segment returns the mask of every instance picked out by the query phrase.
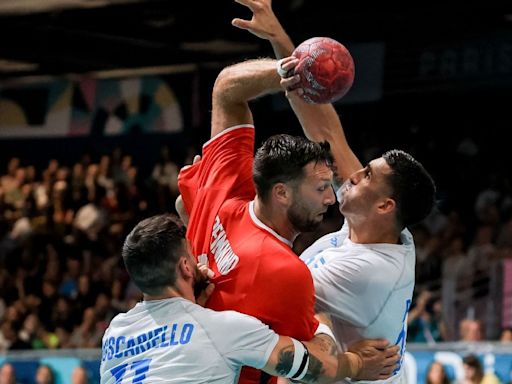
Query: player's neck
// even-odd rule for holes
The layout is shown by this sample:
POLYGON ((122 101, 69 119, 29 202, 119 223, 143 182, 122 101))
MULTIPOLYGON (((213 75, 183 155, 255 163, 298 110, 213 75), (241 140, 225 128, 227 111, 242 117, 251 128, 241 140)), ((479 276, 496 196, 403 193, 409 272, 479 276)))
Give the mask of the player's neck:
POLYGON ((293 242, 299 233, 293 226, 288 219, 286 213, 282 211, 283 210, 271 204, 266 204, 261 201, 257 195, 254 201, 254 213, 261 222, 283 237, 291 242, 293 242))
POLYGON ((377 223, 376 222, 370 223, 367 222, 363 223, 352 222, 349 220, 348 222, 350 230, 349 235, 350 240, 354 243, 363 244, 376 244, 380 243, 391 244, 398 244, 400 239, 400 233, 395 230, 393 226, 387 224, 377 223))
POLYGON ((188 289, 187 286, 179 286, 181 283, 177 282, 176 286, 168 287, 159 295, 153 295, 145 294, 143 295, 144 301, 161 300, 179 297, 195 302, 195 298, 194 296, 193 289, 188 289))

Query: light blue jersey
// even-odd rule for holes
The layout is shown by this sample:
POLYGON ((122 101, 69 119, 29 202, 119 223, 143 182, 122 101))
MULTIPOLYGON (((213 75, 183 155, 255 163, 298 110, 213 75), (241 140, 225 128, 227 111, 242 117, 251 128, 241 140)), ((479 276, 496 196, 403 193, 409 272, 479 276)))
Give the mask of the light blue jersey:
MULTIPOLYGON (((342 350, 345 351, 347 346, 362 339, 385 338, 392 344, 399 344, 402 349, 402 356, 405 349, 407 326, 407 315, 413 294, 415 274, 415 248, 411 233, 405 229, 401 234, 401 244, 355 244, 348 237, 348 226, 346 222, 341 230, 323 236, 301 254, 301 258, 309 267, 313 276, 317 310, 329 312, 332 316, 333 330, 342 350)), ((387 380, 371 383, 400 383, 405 379, 401 368, 394 376, 387 380)))
POLYGON ((103 338, 103 347, 100 371, 101 384, 114 384, 137 383, 141 384, 166 383, 236 383, 242 364, 261 369, 267 362, 279 336, 257 319, 232 311, 216 312, 202 307, 182 298, 167 299, 141 302, 128 312, 117 316, 113 319, 103 338))

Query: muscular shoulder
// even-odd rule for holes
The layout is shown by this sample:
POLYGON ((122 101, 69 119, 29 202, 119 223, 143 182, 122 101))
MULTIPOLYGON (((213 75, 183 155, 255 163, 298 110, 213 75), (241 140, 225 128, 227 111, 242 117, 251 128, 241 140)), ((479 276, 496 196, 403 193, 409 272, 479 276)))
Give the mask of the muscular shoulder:
POLYGON ((381 276, 383 281, 392 281, 401 275, 406 265, 404 258, 377 251, 371 247, 359 246, 351 249, 334 248, 324 251, 319 254, 321 260, 317 260, 317 267, 335 270, 342 272, 351 271, 362 280, 373 279, 377 278, 381 276))

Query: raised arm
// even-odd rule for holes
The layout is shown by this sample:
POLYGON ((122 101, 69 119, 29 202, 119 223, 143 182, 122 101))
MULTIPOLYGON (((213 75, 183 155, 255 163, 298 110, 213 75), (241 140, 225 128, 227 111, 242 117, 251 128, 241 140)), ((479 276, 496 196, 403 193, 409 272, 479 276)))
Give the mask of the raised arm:
POLYGON ((259 59, 257 60, 250 60, 224 68, 217 77, 213 90, 212 99, 212 118, 211 137, 215 136, 224 130, 231 127, 242 124, 253 124, 253 120, 251 112, 249 108, 249 101, 263 95, 281 91, 280 79, 276 71, 276 61, 272 59, 259 59))
MULTIPOLYGON (((308 138, 314 141, 326 141, 330 143, 337 171, 338 182, 345 180, 354 172, 363 167, 348 144, 338 114, 331 104, 317 105, 308 104, 302 100, 296 90, 287 92, 290 104, 308 138)), ((272 9, 272 0, 234 0, 247 7, 253 12, 252 20, 233 19, 232 24, 237 27, 245 29, 257 36, 267 40, 271 43, 277 58, 290 56, 294 49, 294 45, 277 18, 272 9)), ((298 81, 291 79, 283 84, 291 89, 298 81)), ((296 64, 292 61, 287 64, 292 71, 296 64)))

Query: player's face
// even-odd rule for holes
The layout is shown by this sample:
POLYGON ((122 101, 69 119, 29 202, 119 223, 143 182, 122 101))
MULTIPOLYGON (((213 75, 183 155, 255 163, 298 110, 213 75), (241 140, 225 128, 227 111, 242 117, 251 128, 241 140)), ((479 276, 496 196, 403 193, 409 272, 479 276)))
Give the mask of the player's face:
POLYGON ((287 215, 290 222, 298 231, 305 232, 315 230, 323 220, 323 216, 327 210, 329 205, 335 204, 335 196, 332 187, 332 183, 333 173, 327 164, 311 162, 305 166, 305 176, 301 182, 294 191, 292 203, 288 209, 287 215))
POLYGON ((352 174, 344 183, 341 188, 341 198, 339 207, 342 214, 347 217, 360 217, 369 216, 377 206, 382 199, 391 198, 391 189, 387 180, 392 171, 384 158, 379 158, 372 161, 364 168, 352 174))

